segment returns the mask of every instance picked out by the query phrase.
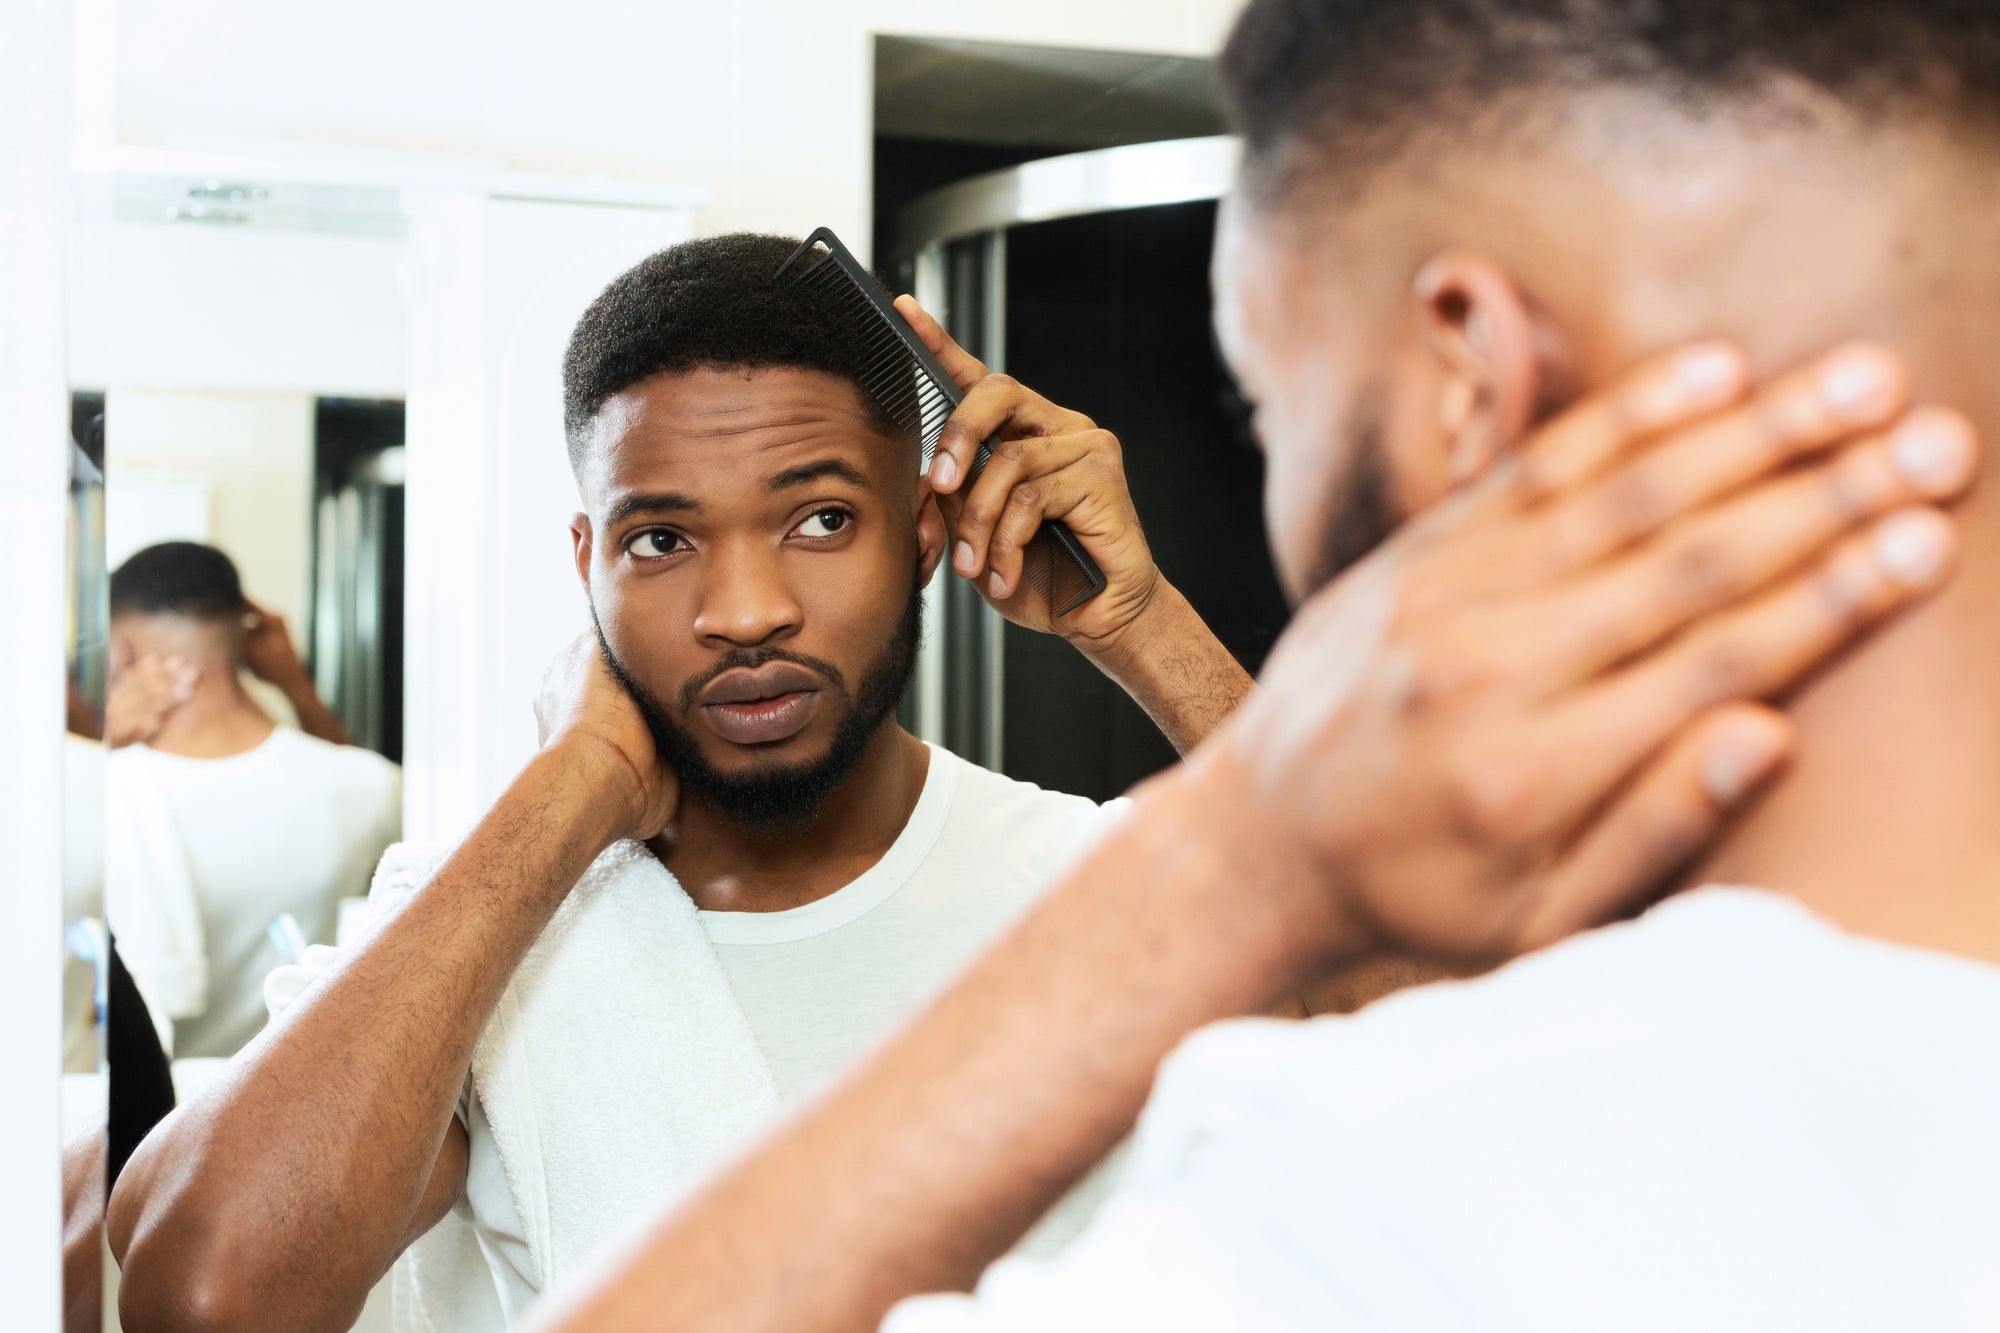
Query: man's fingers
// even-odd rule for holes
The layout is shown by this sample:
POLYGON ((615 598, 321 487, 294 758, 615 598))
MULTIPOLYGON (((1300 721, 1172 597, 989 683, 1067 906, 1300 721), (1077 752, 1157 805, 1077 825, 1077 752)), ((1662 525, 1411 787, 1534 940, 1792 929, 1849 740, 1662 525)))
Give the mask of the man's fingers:
MULTIPOLYGON (((994 529, 1008 509, 1011 498, 1019 487, 1040 485, 1050 475, 1072 465, 1090 452, 1094 443, 1088 433, 1036 438, 1022 438, 1003 441, 964 498, 958 514, 952 551, 952 568, 962 576, 975 579, 988 571, 988 552, 994 529)), ((1041 505, 1044 492, 1033 489, 1024 504, 1041 505)))
POLYGON ((1900 364, 1890 353, 1866 344, 1849 344, 1815 363, 1781 377, 1748 404, 1692 426, 1618 464, 1603 477, 1533 518, 1547 523, 1562 565, 1573 568, 1591 563, 1649 535, 1678 518, 1806 456, 1891 423, 1907 404, 1908 384, 1900 364))
POLYGON ((1642 439, 1737 403, 1749 387, 1749 368, 1741 352, 1726 342, 1700 342, 1644 361, 1604 392, 1595 393, 1542 426, 1519 454, 1520 484, 1529 496, 1541 497, 1565 490, 1598 473, 1642 439))
POLYGON ((974 466, 978 450, 986 440, 997 435, 1007 439, 1075 433, 1095 428, 1090 418, 1055 405, 1004 374, 992 374, 976 382, 941 430, 929 475, 933 488, 944 495, 962 488, 974 466))
POLYGON ((1638 908, 1668 885, 1670 877, 1713 841, 1725 822, 1780 770, 1792 750, 1792 726, 1776 711, 1747 703, 1719 707, 1686 727, 1639 775, 1549 872, 1518 932, 1520 951, 1540 947, 1638 908))
POLYGON ((185 658, 175 653, 159 660, 165 679, 167 696, 174 704, 185 702, 192 694, 194 686, 199 676, 199 670, 185 658))
POLYGON ((1555 668, 1546 685, 1551 694, 1648 648, 1704 614, 1752 594, 1826 546, 1840 534, 1902 504, 1950 499, 1970 485, 1976 466, 1975 437, 1970 423, 1953 411, 1926 409, 1912 413, 1892 430, 1847 447, 1834 456, 1674 523, 1652 540, 1534 608, 1536 653, 1555 668))
POLYGON ((1008 598, 1020 589, 1031 543, 1046 522, 1066 517, 1089 494, 1089 485, 1077 475, 1077 469, 1064 469, 1016 485, 994 530, 988 547, 986 592, 996 599, 1008 598))
POLYGON ((962 390, 968 390, 989 373, 984 363, 963 349, 937 321, 912 296, 905 294, 894 299, 894 305, 920 339, 962 390))
POLYGON ((1934 509, 1907 507, 1835 545, 1826 555, 1776 587, 1706 621, 1640 660, 1595 684, 1535 723, 1534 751, 1546 758, 1540 763, 1512 749, 1509 758, 1527 794, 1513 813, 1523 826, 1550 830, 1565 824, 1623 781, 1634 765, 1695 715, 1728 702, 1768 699, 1789 687, 1874 623, 1940 584, 1948 574, 1957 543, 1951 521, 1934 509))

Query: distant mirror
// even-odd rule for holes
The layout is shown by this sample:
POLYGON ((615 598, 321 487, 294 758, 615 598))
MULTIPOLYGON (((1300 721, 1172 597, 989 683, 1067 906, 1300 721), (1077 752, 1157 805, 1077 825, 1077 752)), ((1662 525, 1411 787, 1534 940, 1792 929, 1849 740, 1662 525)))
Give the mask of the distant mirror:
POLYGON ((79 419, 95 411, 103 460, 100 626, 109 684, 104 718, 102 847, 110 927, 183 1096, 264 1026, 263 980, 276 967, 357 928, 373 865, 401 829, 405 303, 399 276, 403 223, 395 191, 118 175, 80 185, 71 367, 79 419))

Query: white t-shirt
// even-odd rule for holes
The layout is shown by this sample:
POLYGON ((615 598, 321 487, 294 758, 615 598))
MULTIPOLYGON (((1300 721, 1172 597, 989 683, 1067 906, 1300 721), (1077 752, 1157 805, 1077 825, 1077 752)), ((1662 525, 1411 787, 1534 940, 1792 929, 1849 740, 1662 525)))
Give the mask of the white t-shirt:
MULTIPOLYGON (((266 1021, 263 980, 281 961, 267 934, 272 921, 285 912, 295 917, 308 943, 333 943, 339 899, 366 893, 373 867, 400 832, 400 772, 396 765, 367 749, 335 745, 280 726, 252 750, 222 758, 190 758, 136 746, 110 753, 106 767, 145 763, 173 825, 198 905, 207 962, 207 1000, 202 1013, 176 1017, 174 1053, 178 1057, 228 1057, 250 1040, 266 1021)), ((127 957, 142 988, 148 985, 136 958, 127 957)), ((115 810, 107 822, 114 834, 119 825, 115 810)))
MULTIPOLYGON (((1130 805, 1124 798, 1100 806, 1086 799, 1054 793, 988 771, 933 746, 926 782, 905 828, 881 860, 848 885, 807 905, 774 913, 700 912, 725 973, 787 1106, 810 1097, 895 1031, 1028 908, 1130 805)), ((470 1145, 465 1189, 459 1205, 473 1223, 508 1310, 523 1310, 537 1292, 532 1259, 494 1141, 475 1097, 467 1093, 460 1106, 470 1145)), ((1094 1174, 1061 1202, 1028 1239, 1029 1252, 1054 1252, 1081 1228, 1110 1186, 1115 1164, 1094 1174)))
POLYGON ((884 1333, 1098 1330, 1505 1330, 1511 1333, 1772 1330, 1992 1330, 2000 1327, 2000 967, 1846 935, 1777 894, 1712 887, 1671 900, 1634 923, 1596 931, 1475 981, 1420 988, 1343 1019, 1229 1022, 1196 1034, 1164 1066, 1123 1183, 1077 1242, 1053 1262, 1002 1261, 971 1297, 931 1296, 902 1304, 884 1333))

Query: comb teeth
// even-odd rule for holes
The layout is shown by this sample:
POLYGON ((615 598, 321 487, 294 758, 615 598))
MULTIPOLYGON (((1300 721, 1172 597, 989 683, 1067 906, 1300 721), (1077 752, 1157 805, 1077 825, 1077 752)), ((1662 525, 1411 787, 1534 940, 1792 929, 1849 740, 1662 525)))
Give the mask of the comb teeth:
POLYGON ((833 300, 842 313, 856 319, 862 360, 858 374, 859 383, 896 426, 919 440, 923 466, 928 467, 936 442, 962 394, 898 314, 877 282, 821 230, 808 239, 778 273, 833 300))

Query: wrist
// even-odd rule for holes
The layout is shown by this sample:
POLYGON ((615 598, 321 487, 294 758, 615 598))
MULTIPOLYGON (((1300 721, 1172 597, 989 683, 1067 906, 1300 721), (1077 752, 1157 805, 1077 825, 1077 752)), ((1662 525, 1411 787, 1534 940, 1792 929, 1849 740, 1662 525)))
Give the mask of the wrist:
POLYGON ((643 822, 647 801, 645 783, 630 758, 612 742, 582 731, 558 734, 530 762, 530 769, 554 785, 556 793, 550 816, 565 820, 593 844, 593 854, 627 836, 643 822))
POLYGON ((1064 635, 1067 641, 1113 679, 1123 679, 1142 670, 1145 663, 1158 655, 1161 648, 1186 631, 1186 620, 1192 613, 1192 607, 1178 590, 1156 571, 1136 610, 1115 629, 1096 635, 1078 633, 1064 635))
POLYGON ((1176 854, 1214 865, 1242 909, 1262 914, 1271 944, 1274 977, 1291 988, 1371 953, 1370 941, 1345 909, 1345 897, 1337 870, 1320 863, 1296 832, 1285 826, 1258 795, 1249 768, 1224 745, 1209 745, 1159 782, 1170 786, 1159 814, 1163 826, 1177 830, 1190 843, 1176 854))

